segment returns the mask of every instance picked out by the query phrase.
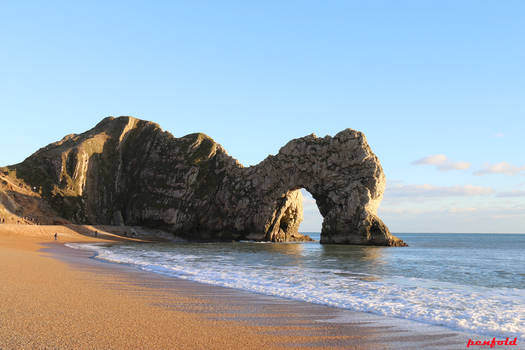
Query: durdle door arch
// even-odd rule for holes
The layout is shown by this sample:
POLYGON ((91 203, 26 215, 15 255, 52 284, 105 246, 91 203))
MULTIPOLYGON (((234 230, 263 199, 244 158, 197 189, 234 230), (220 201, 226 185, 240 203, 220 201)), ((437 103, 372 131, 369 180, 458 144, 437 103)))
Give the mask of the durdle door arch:
POLYGON ((259 204, 257 210, 266 213, 267 219, 264 223, 265 239, 273 241, 294 240, 303 217, 302 208, 302 197, 299 189, 303 188, 311 193, 323 218, 321 237, 321 243, 382 245, 391 246, 401 246, 405 245, 401 240, 391 234, 385 224, 378 218, 376 211, 381 201, 385 185, 385 177, 379 161, 368 145, 364 134, 347 128, 333 137, 320 138, 312 135, 290 141, 274 156, 270 156, 254 167, 242 169, 240 178, 246 179, 245 184, 252 184, 250 201, 259 204))

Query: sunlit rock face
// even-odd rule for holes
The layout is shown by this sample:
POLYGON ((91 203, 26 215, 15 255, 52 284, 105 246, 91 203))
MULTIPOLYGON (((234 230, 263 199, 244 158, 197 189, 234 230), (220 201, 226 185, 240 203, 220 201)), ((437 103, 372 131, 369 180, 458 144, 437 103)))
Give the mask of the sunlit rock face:
POLYGON ((32 188, 62 217, 75 223, 133 225, 160 228, 189 239, 210 241, 216 240, 249 239, 279 242, 309 240, 298 232, 303 216, 301 188, 308 190, 315 200, 324 219, 320 243, 389 245, 394 246, 405 244, 392 235, 376 214, 385 186, 385 178, 379 161, 369 147, 363 134, 348 128, 332 137, 319 138, 312 135, 290 141, 274 156, 270 156, 256 166, 244 167, 208 136, 198 133, 176 138, 154 123, 129 117, 110 118, 103 120, 94 128, 82 134, 71 135, 38 151, 23 162, 5 169, 32 188))
POLYGON ((379 161, 368 145, 364 134, 347 128, 333 137, 328 136, 321 138, 311 135, 290 141, 274 156, 270 156, 256 166, 237 169, 232 173, 232 180, 227 181, 243 189, 242 193, 250 194, 246 201, 252 205, 251 214, 247 218, 255 218, 254 226, 260 227, 264 226, 265 238, 272 240, 274 236, 283 237, 276 232, 278 227, 287 232, 294 233, 303 215, 297 213, 291 221, 288 216, 283 216, 285 224, 276 224, 274 219, 284 206, 289 207, 291 212, 300 205, 292 202, 302 200, 297 194, 300 187, 308 190, 316 201, 319 210, 324 219, 321 236, 321 243, 385 245, 393 246, 404 245, 402 241, 391 235, 388 229, 376 215, 376 211, 382 198, 385 186, 385 177, 379 161))

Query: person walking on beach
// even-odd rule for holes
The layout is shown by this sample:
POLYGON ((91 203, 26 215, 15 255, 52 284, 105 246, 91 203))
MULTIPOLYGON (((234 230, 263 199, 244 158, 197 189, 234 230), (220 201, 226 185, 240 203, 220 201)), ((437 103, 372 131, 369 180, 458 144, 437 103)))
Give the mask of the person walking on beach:
POLYGON ((54 239, 56 242, 57 239, 57 235, 59 234, 55 233, 54 235, 54 239))

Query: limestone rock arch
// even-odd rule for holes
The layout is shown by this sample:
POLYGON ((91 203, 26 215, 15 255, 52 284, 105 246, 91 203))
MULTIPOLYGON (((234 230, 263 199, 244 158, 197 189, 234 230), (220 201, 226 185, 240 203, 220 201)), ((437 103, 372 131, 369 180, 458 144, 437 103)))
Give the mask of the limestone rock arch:
POLYGON ((390 246, 405 245, 402 241, 391 235, 387 227, 378 217, 376 212, 382 198, 385 186, 385 177, 379 160, 369 146, 363 133, 347 128, 333 137, 328 136, 321 138, 311 135, 293 140, 280 149, 277 155, 269 157, 254 167, 241 169, 239 178, 244 180, 246 185, 250 186, 251 201, 256 203, 254 216, 260 219, 257 224, 263 224, 264 239, 273 241, 292 240, 297 236, 297 231, 302 220, 302 197, 298 189, 303 188, 310 192, 315 200, 323 219, 321 243, 356 244, 386 245, 390 246))

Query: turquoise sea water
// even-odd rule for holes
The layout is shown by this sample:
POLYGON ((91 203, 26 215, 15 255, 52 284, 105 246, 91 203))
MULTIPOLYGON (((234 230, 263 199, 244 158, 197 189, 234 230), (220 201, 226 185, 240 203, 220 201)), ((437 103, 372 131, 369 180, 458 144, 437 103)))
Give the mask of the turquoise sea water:
MULTIPOLYGON (((68 244, 74 248, 95 250, 99 259, 128 264, 140 269, 195 281, 354 310, 414 320, 430 324, 442 325, 454 329, 496 336, 525 336, 525 235, 497 234, 395 234, 408 243, 409 247, 399 248, 329 245, 321 245, 313 242, 280 244, 245 242, 219 243, 128 243, 115 245, 85 244, 68 244)), ((319 233, 308 233, 315 239, 319 239, 319 233)))

